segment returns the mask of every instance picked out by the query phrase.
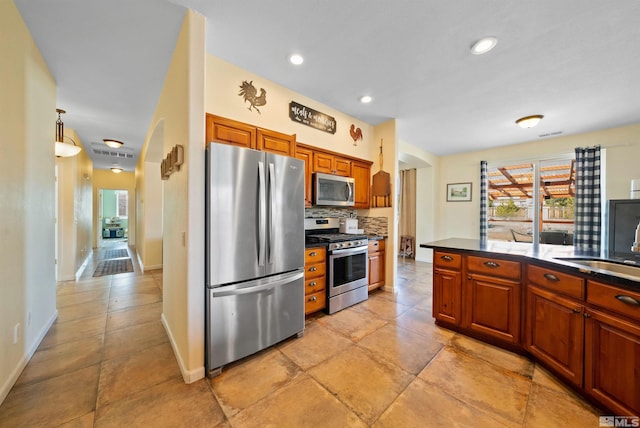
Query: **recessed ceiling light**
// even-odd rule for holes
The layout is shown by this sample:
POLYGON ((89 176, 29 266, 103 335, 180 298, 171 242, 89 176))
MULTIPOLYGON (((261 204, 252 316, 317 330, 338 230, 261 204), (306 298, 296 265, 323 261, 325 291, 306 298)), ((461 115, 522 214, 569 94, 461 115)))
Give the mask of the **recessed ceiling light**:
POLYGON ((515 122, 517 124, 522 128, 531 128, 535 126, 541 121, 544 116, 542 115, 530 115, 532 116, 528 116, 517 119, 515 122))
POLYGON ((497 38, 491 36, 489 37, 485 37, 475 42, 471 47, 471 53, 475 55, 480 55, 488 52, 496 46, 497 42, 497 38))
POLYGON ((366 104, 371 102, 373 98, 372 97, 368 95, 365 95, 360 98, 360 102, 366 104))
POLYGON ((297 54, 293 54, 289 57, 289 61, 293 64, 296 65, 300 65, 304 62, 304 58, 301 55, 297 54))
POLYGON ((124 145, 124 143, 120 141, 111 139, 103 139, 104 143, 108 146, 115 149, 119 148, 124 145))

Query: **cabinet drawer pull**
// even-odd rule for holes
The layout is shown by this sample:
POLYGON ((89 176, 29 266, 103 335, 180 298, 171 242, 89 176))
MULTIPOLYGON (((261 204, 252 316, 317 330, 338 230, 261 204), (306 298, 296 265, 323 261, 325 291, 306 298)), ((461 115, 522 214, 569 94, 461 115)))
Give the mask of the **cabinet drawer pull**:
POLYGON ((636 306, 640 306, 640 301, 630 296, 626 295, 616 295, 615 298, 622 302, 627 304, 636 306))
POLYGON ((443 255, 442 257, 441 255, 441 259, 448 262, 453 261, 453 257, 447 255, 443 255))
POLYGON ((317 282, 315 281, 313 281, 309 283, 309 286, 312 287, 317 285, 317 282))
POLYGON ((500 267, 500 264, 492 261, 487 261, 483 263, 486 266, 490 268, 496 268, 500 267))
POLYGON ((582 311, 579 309, 573 308, 572 311, 573 313, 578 314, 582 311))
POLYGON ((317 271, 317 267, 314 266, 314 267, 309 268, 309 271, 312 272, 317 271))
POLYGON ((310 252, 309 255, 310 257, 314 257, 317 256, 317 252, 313 251, 315 252, 310 252))
POLYGON ((556 275, 549 273, 545 273, 544 276, 547 280, 556 282, 560 280, 556 275))
POLYGON ((315 296, 313 296, 309 298, 308 301, 312 302, 317 300, 317 297, 315 296))

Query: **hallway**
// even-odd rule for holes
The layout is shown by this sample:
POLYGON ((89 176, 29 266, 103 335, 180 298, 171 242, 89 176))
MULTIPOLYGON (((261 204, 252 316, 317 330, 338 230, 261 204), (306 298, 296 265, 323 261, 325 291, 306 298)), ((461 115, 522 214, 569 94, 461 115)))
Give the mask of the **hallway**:
MULTIPOLYGON (((162 310, 162 271, 141 272, 134 261, 135 272, 92 278, 93 267, 77 282, 58 283, 58 318, 0 408, 0 427, 205 427, 260 427, 266 425, 288 427, 412 427, 416 426, 533 427, 557 426, 598 427, 598 412, 545 371, 527 359, 434 326, 431 314, 431 264, 400 260, 395 292, 379 290, 372 293, 367 301, 329 316, 320 313, 307 319, 304 337, 292 339, 225 368, 219 377, 185 385, 160 318, 162 310)), ((98 262, 106 249, 99 249, 94 263, 98 262)))

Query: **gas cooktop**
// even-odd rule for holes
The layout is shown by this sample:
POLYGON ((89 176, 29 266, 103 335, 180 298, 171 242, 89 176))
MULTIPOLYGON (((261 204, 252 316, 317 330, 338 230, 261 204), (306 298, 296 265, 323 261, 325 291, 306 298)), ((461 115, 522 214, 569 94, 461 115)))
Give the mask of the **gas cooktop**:
POLYGON ((356 240, 362 240, 367 239, 366 235, 355 234, 335 233, 330 233, 326 234, 315 234, 306 236, 306 241, 310 243, 314 243, 325 242, 329 243, 338 242, 342 242, 356 240))

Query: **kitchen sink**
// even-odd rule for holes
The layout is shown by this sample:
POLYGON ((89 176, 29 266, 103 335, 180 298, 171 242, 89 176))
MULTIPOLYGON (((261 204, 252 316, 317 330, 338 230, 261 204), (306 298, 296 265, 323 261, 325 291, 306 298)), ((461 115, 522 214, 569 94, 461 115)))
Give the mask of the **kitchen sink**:
POLYGON ((630 277, 636 281, 640 281, 640 266, 629 264, 622 262, 615 262, 607 260, 597 259, 566 258, 565 258, 557 258, 557 259, 595 269, 602 270, 617 276, 630 277))

